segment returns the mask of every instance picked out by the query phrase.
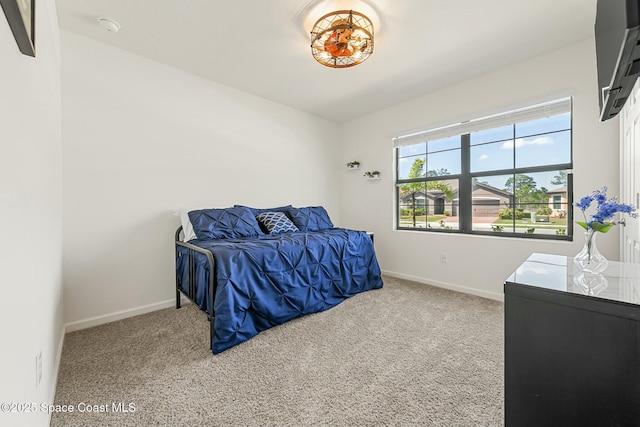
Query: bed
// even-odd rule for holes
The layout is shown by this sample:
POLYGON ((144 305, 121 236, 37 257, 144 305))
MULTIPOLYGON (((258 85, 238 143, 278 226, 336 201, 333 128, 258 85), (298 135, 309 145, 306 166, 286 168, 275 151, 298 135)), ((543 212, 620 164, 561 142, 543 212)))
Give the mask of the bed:
POLYGON ((322 206, 301 207, 285 206, 275 208, 259 209, 237 205, 232 208, 191 210, 182 214, 182 224, 175 233, 176 285, 176 307, 180 308, 181 295, 184 295, 206 313, 210 323, 210 349, 216 354, 245 341, 265 330, 295 318, 329 309, 358 293, 383 287, 383 283, 372 240, 366 232, 335 227, 322 206))

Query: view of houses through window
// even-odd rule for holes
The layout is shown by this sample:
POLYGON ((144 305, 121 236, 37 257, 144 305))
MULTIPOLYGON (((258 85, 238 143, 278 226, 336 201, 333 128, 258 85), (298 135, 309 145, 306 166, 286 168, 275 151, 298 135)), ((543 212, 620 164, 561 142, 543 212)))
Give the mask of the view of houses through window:
POLYGON ((463 124, 424 132, 396 140, 396 228, 427 231, 441 231, 508 236, 565 239, 571 238, 571 198, 572 141, 570 99, 551 102, 551 107, 537 106, 463 124))

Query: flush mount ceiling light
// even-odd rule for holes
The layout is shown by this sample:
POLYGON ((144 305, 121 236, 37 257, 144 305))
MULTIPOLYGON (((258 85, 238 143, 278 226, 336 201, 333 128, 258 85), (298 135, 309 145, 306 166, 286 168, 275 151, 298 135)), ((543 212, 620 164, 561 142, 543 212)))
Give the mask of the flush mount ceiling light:
POLYGON ((313 57, 320 63, 331 68, 345 68, 357 65, 366 60, 373 52, 373 45, 374 30, 372 21, 362 13, 350 10, 340 10, 323 15, 315 24, 311 32, 311 48, 313 57))
POLYGON ((99 17, 98 21, 101 26, 102 27, 108 31, 113 33, 117 33, 120 29, 120 25, 115 21, 111 19, 103 17, 99 17))

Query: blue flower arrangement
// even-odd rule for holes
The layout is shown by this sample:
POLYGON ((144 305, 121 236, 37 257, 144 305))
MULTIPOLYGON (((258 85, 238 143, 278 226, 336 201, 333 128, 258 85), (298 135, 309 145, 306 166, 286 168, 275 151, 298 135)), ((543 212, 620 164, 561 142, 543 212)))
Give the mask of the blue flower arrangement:
POLYGON ((583 197, 574 205, 582 210, 585 220, 584 222, 576 221, 576 223, 588 231, 591 230, 598 232, 606 233, 615 225, 620 222, 610 221, 617 213, 628 214, 633 218, 637 218, 638 214, 633 205, 617 203, 617 198, 615 197, 608 199, 606 195, 607 187, 603 187, 602 189, 594 191, 592 195, 583 197), (586 210, 590 207, 593 202, 597 202, 597 211, 587 220, 586 210))

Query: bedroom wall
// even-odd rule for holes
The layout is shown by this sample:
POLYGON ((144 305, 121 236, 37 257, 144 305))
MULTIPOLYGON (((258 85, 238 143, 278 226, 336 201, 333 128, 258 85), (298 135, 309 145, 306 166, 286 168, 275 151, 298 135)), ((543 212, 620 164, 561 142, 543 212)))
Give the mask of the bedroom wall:
MULTIPOLYGON (((3 296, 0 300, 0 332, 2 340, 0 355, 0 403, 53 403, 59 353, 62 342, 63 319, 62 292, 62 185, 61 162, 60 53, 59 30, 55 7, 52 2, 39 2, 36 11, 36 58, 21 55, 4 14, 0 12, 0 142, 0 223, 2 227, 2 244, 0 248, 0 287, 3 296), (36 386, 36 356, 39 351, 42 355, 42 380, 36 386)), ((40 411, 29 414, 0 411, 0 426, 45 426, 49 424, 48 414, 40 411)))
MULTIPOLYGON (((341 215, 343 226, 373 230, 376 234, 376 250, 383 270, 395 275, 497 299, 502 299, 502 284, 511 272, 533 251, 572 256, 583 246, 582 228, 574 227, 575 242, 545 241, 403 231, 393 231, 394 201, 392 137, 418 130, 450 124, 569 95, 573 96, 573 128, 574 194, 579 198, 604 185, 609 186, 609 196, 617 195, 619 187, 618 118, 599 123, 594 40, 586 41, 537 57, 400 104, 345 124, 342 156, 342 164, 357 158, 365 170, 379 169, 382 173, 381 181, 366 181, 359 172, 342 171, 341 215), (448 253, 448 264, 439 263, 440 252, 448 253)), ((618 259, 619 245, 617 229, 599 239, 599 248, 611 260, 618 259)))
POLYGON ((340 224, 338 187, 341 165, 337 158, 338 129, 335 124, 195 76, 74 34, 62 31, 63 126, 64 136, 64 278, 65 318, 70 330, 173 304, 175 284, 173 235, 180 221, 174 214, 179 208, 224 207, 239 204, 267 207, 291 203, 298 206, 324 205, 336 223, 340 224))

